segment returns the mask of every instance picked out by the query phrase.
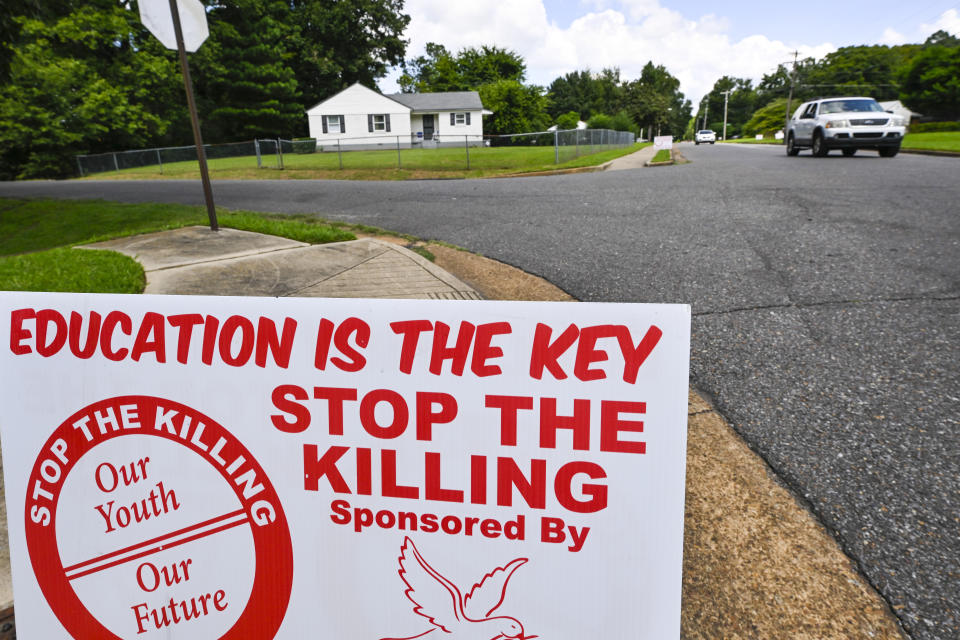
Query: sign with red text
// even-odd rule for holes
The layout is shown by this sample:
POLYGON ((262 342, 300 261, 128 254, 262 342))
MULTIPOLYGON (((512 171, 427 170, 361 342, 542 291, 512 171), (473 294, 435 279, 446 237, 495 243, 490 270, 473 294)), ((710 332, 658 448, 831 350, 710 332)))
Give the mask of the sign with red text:
POLYGON ((137 296, 2 292, 0 296, 0 427, 18 636, 27 639, 181 638, 188 639, 347 638, 365 640, 679 638, 690 311, 681 305, 137 296))

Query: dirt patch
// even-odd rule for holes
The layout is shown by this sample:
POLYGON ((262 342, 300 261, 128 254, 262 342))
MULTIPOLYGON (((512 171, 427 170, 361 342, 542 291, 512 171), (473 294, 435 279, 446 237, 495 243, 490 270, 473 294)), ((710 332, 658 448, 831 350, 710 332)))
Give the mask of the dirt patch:
MULTIPOLYGON (((768 639, 815 640, 862 638, 900 640, 906 637, 885 602, 858 572, 834 540, 806 508, 773 475, 763 460, 751 451, 727 423, 700 395, 690 390, 688 408, 688 442, 681 633, 684 639, 768 639)), ((423 243, 435 257, 435 263, 474 287, 487 299, 522 300, 574 300, 571 296, 544 280, 488 258, 446 246, 423 243)), ((395 243, 411 244, 410 239, 392 238, 395 243)))

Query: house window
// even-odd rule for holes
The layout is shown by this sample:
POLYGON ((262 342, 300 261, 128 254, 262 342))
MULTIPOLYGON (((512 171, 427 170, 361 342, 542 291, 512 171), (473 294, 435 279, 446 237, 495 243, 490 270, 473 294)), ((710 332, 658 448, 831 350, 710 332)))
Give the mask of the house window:
POLYGON ((455 113, 455 125, 466 125, 466 113, 455 113))
POLYGON ((342 132, 341 123, 341 116, 335 115, 325 115, 326 123, 326 133, 333 134, 338 134, 342 132))
POLYGON ((386 131, 386 116, 382 114, 374 114, 373 117, 373 131, 386 131))

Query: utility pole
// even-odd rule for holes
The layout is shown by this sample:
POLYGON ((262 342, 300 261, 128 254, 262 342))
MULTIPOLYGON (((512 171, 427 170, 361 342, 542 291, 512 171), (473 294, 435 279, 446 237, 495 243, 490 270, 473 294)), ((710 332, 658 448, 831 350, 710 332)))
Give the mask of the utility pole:
POLYGON ((798 51, 794 51, 793 67, 790 78, 790 89, 787 102, 786 109, 784 132, 784 144, 786 144, 786 135, 791 115, 791 106, 794 89, 796 74, 798 51))
POLYGON ((727 118, 728 108, 728 101, 729 95, 734 91, 731 89, 723 92, 724 98, 724 114, 723 127, 722 140, 726 141, 727 118))
POLYGON ((709 105, 710 99, 709 101, 710 94, 707 94, 706 100, 704 120, 703 129, 707 129, 708 125, 708 121, 709 105))

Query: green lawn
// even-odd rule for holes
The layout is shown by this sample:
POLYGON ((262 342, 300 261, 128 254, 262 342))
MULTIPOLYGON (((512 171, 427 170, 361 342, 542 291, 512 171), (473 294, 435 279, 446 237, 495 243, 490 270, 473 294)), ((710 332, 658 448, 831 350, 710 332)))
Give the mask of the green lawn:
POLYGON ((664 149, 660 149, 655 155, 652 159, 651 162, 657 163, 662 162, 667 162, 671 161, 672 157, 670 150, 664 149))
POLYGON ((960 153, 960 132, 929 132, 927 133, 908 133, 905 137, 902 146, 905 149, 932 150, 955 152, 960 153))
MULTIPOLYGON (((362 151, 348 151, 338 155, 335 149, 311 154, 283 154, 283 171, 275 169, 277 161, 274 155, 263 155, 265 165, 269 164, 271 168, 257 169, 255 156, 210 159, 208 163, 211 178, 228 179, 326 178, 363 179, 394 179, 486 177, 499 175, 593 166, 649 146, 649 142, 622 148, 606 146, 561 147, 559 151, 560 164, 556 164, 554 147, 470 147, 469 152, 469 169, 467 168, 468 150, 464 148, 416 149, 362 151), (578 151, 584 155, 576 156, 578 151)), ((155 166, 92 174, 88 177, 96 179, 113 178, 152 179, 165 178, 188 179, 200 177, 197 161, 186 161, 155 166)))
MULTIPOLYGON (((157 204, 126 204, 102 201, 34 200, 0 199, 0 290, 73 291, 131 293, 143 291, 145 277, 139 262, 115 252, 72 249, 73 245, 90 243, 106 239, 208 223, 205 207, 157 204)), ((308 216, 284 216, 217 209, 220 226, 278 235, 309 243, 322 243, 356 239, 355 235, 345 228, 308 216)))

